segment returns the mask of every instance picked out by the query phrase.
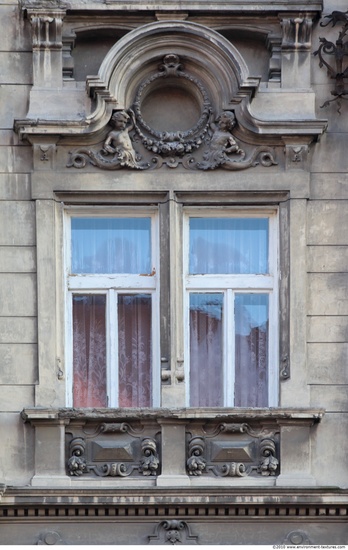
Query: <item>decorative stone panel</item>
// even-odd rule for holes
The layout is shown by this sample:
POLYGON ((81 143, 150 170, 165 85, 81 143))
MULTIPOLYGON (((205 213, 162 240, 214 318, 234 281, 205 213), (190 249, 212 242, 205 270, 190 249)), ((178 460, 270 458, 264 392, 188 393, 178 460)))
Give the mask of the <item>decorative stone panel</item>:
POLYGON ((217 477, 273 476, 279 473, 279 429, 276 424, 265 427, 261 426, 253 426, 244 422, 229 423, 225 422, 216 424, 212 422, 204 425, 190 425, 187 439, 187 473, 192 476, 205 475, 217 477))
POLYGON ((320 420, 325 412, 321 409, 230 409, 226 408, 100 409, 38 408, 22 410, 22 419, 35 428, 35 473, 30 485, 38 487, 90 487, 93 480, 96 487, 125 489, 131 485, 156 487, 160 489, 192 487, 198 485, 210 487, 216 481, 219 486, 224 485, 232 487, 238 482, 239 486, 254 484, 262 486, 315 486, 315 480, 311 474, 310 431, 320 420))
POLYGON ((160 437, 157 432, 156 426, 143 425, 138 422, 134 424, 123 422, 102 422, 100 423, 88 423, 76 426, 70 425, 66 432, 67 472, 69 476, 104 477, 155 476, 160 473, 160 462, 159 457, 160 437))

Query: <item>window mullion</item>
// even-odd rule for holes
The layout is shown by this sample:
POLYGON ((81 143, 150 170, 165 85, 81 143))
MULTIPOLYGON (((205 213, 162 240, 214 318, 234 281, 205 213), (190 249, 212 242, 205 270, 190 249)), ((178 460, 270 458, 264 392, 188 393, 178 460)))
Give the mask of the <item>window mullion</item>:
POLYGON ((118 368, 118 303, 117 305, 118 294, 116 290, 110 289, 107 294, 107 383, 108 405, 112 407, 118 407, 118 387, 119 383, 118 368))
POLYGON ((73 364, 73 323, 72 302, 73 296, 72 292, 67 292, 66 295, 66 340, 67 344, 66 357, 66 362, 67 366, 65 370, 66 370, 66 401, 68 408, 73 406, 73 364))
POLYGON ((159 321, 160 315, 159 292, 155 292, 151 294, 151 313, 152 355, 151 359, 152 363, 152 405, 158 408, 161 404, 161 371, 160 344, 159 321))
POLYGON ((235 373, 235 331, 234 308, 234 302, 235 294, 233 290, 227 289, 225 296, 225 306, 224 310, 225 324, 224 353, 224 361, 225 383, 224 382, 225 396, 224 401, 226 406, 234 406, 234 395, 235 373))
POLYGON ((277 359, 279 355, 278 326, 278 310, 277 289, 276 287, 275 291, 269 294, 269 330, 268 343, 269 347, 268 366, 268 382, 269 402, 269 406, 277 406, 278 402, 278 395, 279 391, 278 384, 279 384, 278 363, 277 359))

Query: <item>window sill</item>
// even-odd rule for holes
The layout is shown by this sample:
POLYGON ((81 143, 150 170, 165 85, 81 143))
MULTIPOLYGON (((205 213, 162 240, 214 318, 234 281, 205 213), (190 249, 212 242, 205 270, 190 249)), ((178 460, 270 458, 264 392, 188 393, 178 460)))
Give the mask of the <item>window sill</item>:
POLYGON ((116 409, 26 408, 21 413, 22 419, 35 428, 36 438, 35 459, 36 467, 32 485, 37 486, 113 487, 118 488, 140 486, 144 488, 183 486, 201 487, 266 486, 312 486, 317 484, 311 475, 310 430, 324 415, 324 409, 303 408, 237 409, 205 408, 151 409, 116 409))
POLYGON ((325 413, 325 409, 319 408, 284 408, 278 407, 268 408, 179 408, 81 408, 24 408, 20 415, 24 421, 35 425, 36 421, 64 421, 68 423, 73 420, 85 419, 87 421, 97 420, 102 421, 139 419, 144 420, 152 419, 161 420, 177 420, 212 419, 224 421, 230 420, 237 421, 245 420, 256 421, 269 419, 284 422, 310 422, 315 423, 320 422, 325 413))

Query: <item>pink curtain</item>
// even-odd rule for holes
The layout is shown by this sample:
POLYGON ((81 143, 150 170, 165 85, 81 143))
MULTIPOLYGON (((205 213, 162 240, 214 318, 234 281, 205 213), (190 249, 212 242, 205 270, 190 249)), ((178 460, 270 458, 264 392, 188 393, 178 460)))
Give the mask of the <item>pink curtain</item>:
POLYGON ((106 295, 76 295, 73 296, 73 403, 74 407, 107 407, 106 379, 106 322, 105 318, 106 302, 106 295))
POLYGON ((152 357, 151 326, 151 295, 119 295, 118 299, 119 357, 119 407, 150 407, 152 403, 151 364, 152 357))
POLYGON ((223 406, 223 360, 222 355, 223 351, 222 338, 222 295, 216 294, 197 294, 190 295, 190 406, 211 407, 223 406))

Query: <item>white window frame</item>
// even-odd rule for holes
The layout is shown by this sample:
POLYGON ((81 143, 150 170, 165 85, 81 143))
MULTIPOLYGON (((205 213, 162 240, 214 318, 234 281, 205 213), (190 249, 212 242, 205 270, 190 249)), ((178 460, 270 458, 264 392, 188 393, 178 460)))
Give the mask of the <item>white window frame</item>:
POLYGON ((160 316, 159 293, 159 223, 158 209, 149 207, 136 207, 132 208, 119 206, 108 207, 98 206, 64 206, 65 264, 65 299, 67 316, 65 340, 66 344, 66 402, 68 407, 73 407, 73 338, 72 315, 72 296, 78 294, 102 294, 107 296, 106 323, 107 371, 107 385, 108 407, 118 407, 118 338, 111 338, 112 334, 117 335, 117 294, 150 294, 152 298, 152 397, 152 407, 159 407, 161 402, 160 389, 160 345, 159 322, 160 316), (98 217, 151 218, 151 257, 152 274, 71 274, 71 219, 77 217, 98 217))
POLYGON ((183 215, 183 260, 184 282, 184 361, 186 406, 190 406, 190 341, 189 296, 191 292, 219 292, 224 294, 224 301, 227 314, 224 315, 223 337, 224 341, 223 366, 224 378, 224 407, 234 407, 234 370, 227 366, 234 363, 235 338, 227 335, 234 334, 234 298, 236 293, 258 294, 265 293, 269 295, 268 380, 268 407, 278 406, 279 394, 279 272, 279 208, 241 207, 197 207, 185 207, 183 215), (230 216, 243 218, 269 218, 269 274, 205 274, 189 275, 189 217, 232 217, 230 216))

